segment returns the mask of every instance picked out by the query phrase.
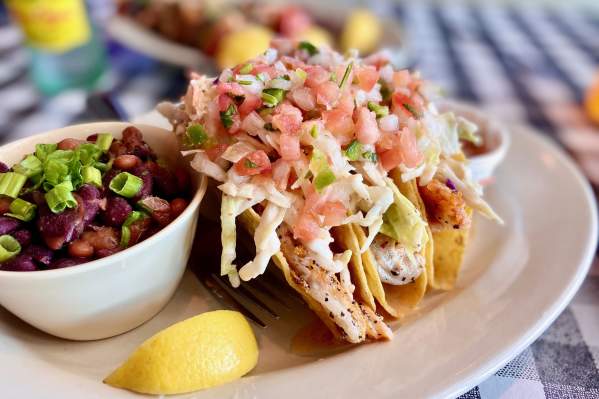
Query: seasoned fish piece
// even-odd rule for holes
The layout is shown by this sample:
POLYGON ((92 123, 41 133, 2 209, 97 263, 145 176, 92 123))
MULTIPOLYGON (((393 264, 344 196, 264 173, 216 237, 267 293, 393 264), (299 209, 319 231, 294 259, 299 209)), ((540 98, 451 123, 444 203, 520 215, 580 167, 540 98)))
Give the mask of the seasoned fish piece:
POLYGON ((401 285, 413 282, 424 271, 424 259, 422 255, 418 254, 409 255, 405 247, 393 239, 380 233, 374 240, 370 247, 371 252, 376 260, 379 276, 382 282, 393 285, 401 285))
POLYGON ((465 229, 469 227, 471 222, 471 217, 467 210, 467 206, 462 193, 456 190, 453 190, 445 184, 434 178, 429 184, 420 188, 420 193, 425 205, 431 228, 442 229, 452 228, 455 229, 465 229))
POLYGON ((289 265, 291 278, 293 282, 292 286, 306 299, 310 307, 316 312, 335 335, 352 343, 358 343, 370 339, 376 340, 383 339, 389 339, 393 336, 390 328, 385 324, 381 316, 377 314, 369 308, 355 301, 352 296, 343 286, 336 275, 328 272, 316 264, 314 260, 309 257, 307 249, 294 241, 290 230, 282 226, 279 230, 281 245, 281 251, 289 265))

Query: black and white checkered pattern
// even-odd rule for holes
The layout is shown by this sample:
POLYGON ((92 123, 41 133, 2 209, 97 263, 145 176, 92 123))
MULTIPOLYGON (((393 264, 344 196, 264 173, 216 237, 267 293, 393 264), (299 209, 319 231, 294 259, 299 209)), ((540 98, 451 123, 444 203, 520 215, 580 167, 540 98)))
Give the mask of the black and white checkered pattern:
MULTIPOLYGON (((564 145, 579 162, 592 182, 599 186, 599 129, 589 123, 580 105, 586 88, 599 71, 599 16, 565 7, 554 9, 512 6, 477 5, 454 3, 444 6, 418 2, 411 2, 396 6, 397 16, 409 34, 409 42, 417 59, 418 67, 426 78, 436 81, 453 97, 475 103, 507 122, 530 124, 564 145)), ((599 264, 598 260, 572 303, 542 337, 494 375, 461 397, 470 398, 599 398, 599 264)), ((19 45, 21 37, 0 12, 0 141, 8 141, 21 136, 95 117, 84 111, 86 94, 75 90, 50 99, 40 99, 26 76, 26 53, 19 45)), ((150 110, 158 100, 180 96, 185 83, 183 71, 158 63, 110 42, 111 69, 103 84, 121 103, 130 116, 150 110)))

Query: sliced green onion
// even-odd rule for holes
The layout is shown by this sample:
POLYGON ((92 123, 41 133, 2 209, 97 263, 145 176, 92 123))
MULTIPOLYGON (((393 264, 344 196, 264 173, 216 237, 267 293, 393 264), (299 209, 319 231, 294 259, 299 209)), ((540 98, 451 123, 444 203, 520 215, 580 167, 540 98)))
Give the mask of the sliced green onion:
POLYGON ((312 155, 309 166, 309 168, 312 173, 314 177, 313 182, 315 189, 320 193, 324 188, 333 183, 336 179, 335 175, 331 169, 328 162, 327 156, 321 151, 317 149, 314 149, 312 155))
POLYGON ((67 208, 73 208, 77 206, 77 202, 71 193, 72 189, 72 185, 69 180, 62 183, 56 186, 46 193, 45 196, 46 201, 49 208, 53 213, 59 213, 63 212, 67 208))
POLYGON ((111 169, 114 160, 112 157, 107 163, 98 161, 94 163, 94 165, 93 166, 98 169, 102 172, 104 173, 111 169))
POLYGON ((101 156, 103 151, 96 144, 90 143, 83 143, 77 147, 76 152, 80 161, 82 165, 93 165, 101 156))
POLYGON ((244 162, 245 167, 249 169, 252 169, 257 167, 258 165, 254 162, 247 158, 246 158, 244 162))
POLYGON ((238 80, 237 83, 239 83, 241 85, 252 85, 254 82, 247 80, 238 80))
POLYGON ((375 163, 378 161, 378 157, 376 153, 372 151, 367 151, 362 154, 362 155, 364 158, 370 161, 375 163))
POLYGON ((359 159, 361 154, 362 147, 361 143, 357 140, 354 139, 345 150, 344 152, 347 158, 352 161, 355 161, 359 159))
POLYGON ((19 198, 14 199, 9 206, 9 213, 4 214, 6 215, 26 222, 32 221, 35 216, 37 206, 27 201, 23 200, 19 198))
POLYGON ((43 162, 46 160, 47 156, 57 150, 57 144, 37 144, 36 147, 35 153, 36 157, 42 161, 43 162))
POLYGON ((298 45, 298 49, 302 50, 306 50, 310 56, 312 56, 319 53, 319 52, 318 48, 311 43, 307 41, 301 41, 298 45))
POLYGON ((374 112, 377 118, 380 118, 389 114, 389 107, 387 106, 380 105, 374 102, 370 101, 367 104, 368 109, 373 112, 374 112))
POLYGON ((24 175, 19 173, 13 172, 8 172, 0 174, 0 195, 4 195, 12 198, 16 198, 19 194, 25 183, 28 178, 24 175))
POLYGON ((43 165, 41 161, 35 155, 31 154, 24 158, 20 163, 13 166, 13 170, 16 172, 26 176, 28 178, 39 174, 43 172, 43 165))
POLYGON ((383 101, 388 101, 391 97, 392 92, 385 82, 383 80, 379 80, 380 85, 381 83, 381 87, 380 91, 383 101))
POLYGON ((91 166, 84 166, 81 171, 82 179, 83 184, 91 184, 97 187, 102 187, 102 178, 101 171, 95 167, 91 166))
POLYGON ((318 138, 319 130, 318 132, 318 127, 316 123, 315 122, 312 126, 311 131, 310 129, 310 134, 314 139, 318 138))
POLYGON ((265 73, 261 72, 256 75, 256 78, 263 82, 266 82, 269 78, 269 76, 265 73))
POLYGON ((220 111, 220 118, 223 125, 226 129, 230 128, 233 124, 233 115, 237 112, 236 108, 234 104, 230 104, 228 108, 224 111, 220 111))
POLYGON ((96 140, 96 145, 104 152, 108 151, 111 145, 114 138, 113 138, 112 134, 108 133, 99 133, 96 140))
POLYGON ((339 85, 340 88, 344 88, 343 87, 351 72, 353 68, 353 62, 352 62, 347 66, 341 81, 339 85))
POLYGON ((267 107, 274 107, 282 101, 285 95, 285 91, 281 89, 273 88, 263 89, 261 97, 263 101, 267 107))
POLYGON ((297 68, 295 71, 296 75, 303 81, 305 81, 307 77, 307 72, 300 68, 297 68))
POLYGON ((415 117, 418 118, 420 115, 412 105, 407 103, 403 103, 402 106, 415 117))
POLYGON ((143 213, 138 211, 132 211, 128 216, 125 221, 121 227, 121 235, 120 246, 123 248, 127 248, 129 244, 131 234, 130 227, 134 223, 143 217, 144 217, 143 213))
POLYGON ((131 198, 138 194, 141 189, 144 181, 140 178, 127 172, 121 172, 111 180, 109 184, 109 188, 114 192, 122 196, 127 198, 131 198))
POLYGON ((193 145, 203 145, 209 138, 207 133, 205 129, 202 125, 198 124, 192 124, 187 128, 186 132, 189 139, 193 145))
POLYGON ((253 69, 253 65, 250 63, 248 63, 244 65, 239 71, 240 74, 249 74, 253 69))
POLYGON ((0 235, 0 263, 8 260, 19 254, 21 250, 21 246, 17 240, 13 236, 7 235, 0 235))

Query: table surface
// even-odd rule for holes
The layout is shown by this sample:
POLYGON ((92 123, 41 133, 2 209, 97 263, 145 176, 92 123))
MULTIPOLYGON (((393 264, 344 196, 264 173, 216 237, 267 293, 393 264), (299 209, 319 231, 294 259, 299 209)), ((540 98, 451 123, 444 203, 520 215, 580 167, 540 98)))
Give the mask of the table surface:
MULTIPOLYGON (((395 7, 397 18, 407 31, 417 67, 425 77, 439 83, 450 96, 477 104, 508 123, 529 124, 556 140, 574 156, 591 181, 599 186, 599 129, 590 124, 580 107, 584 92, 599 69, 599 17, 579 10, 531 7, 452 4, 448 6, 407 3, 395 7)), ((538 340, 494 375, 462 396, 462 398, 562 398, 599 398, 599 264, 596 260, 580 291, 566 310, 538 340)), ((33 133, 97 118, 85 108, 86 92, 68 91, 50 99, 40 98, 26 76, 27 52, 20 46, 21 36, 0 12, 0 143, 33 133)), ((110 89, 130 117, 151 110, 160 99, 177 99, 185 88, 185 71, 157 62, 108 40, 110 67, 102 85, 110 89)))

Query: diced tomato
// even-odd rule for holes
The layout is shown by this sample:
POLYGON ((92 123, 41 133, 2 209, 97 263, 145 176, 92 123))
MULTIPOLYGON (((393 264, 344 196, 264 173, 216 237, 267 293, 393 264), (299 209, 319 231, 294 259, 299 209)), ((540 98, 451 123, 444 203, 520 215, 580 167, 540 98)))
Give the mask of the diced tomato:
POLYGON ((244 117, 253 111, 257 109, 262 105, 262 101, 260 97, 256 95, 252 94, 245 94, 244 100, 238 109, 242 117, 244 117))
POLYGON ((410 70, 401 70, 393 73, 393 78, 392 76, 394 86, 397 88, 404 87, 408 87, 412 80, 412 77, 409 71, 410 70))
POLYGON ((306 243, 311 241, 317 237, 320 229, 320 227, 316 220, 314 216, 310 215, 311 214, 302 213, 293 227, 293 232, 294 238, 306 243))
POLYGON ((410 168, 418 166, 422 162, 423 158, 423 154, 419 150, 415 135, 408 129, 404 128, 400 133, 400 137, 399 142, 401 150, 403 157, 403 161, 406 166, 410 168))
POLYGON ((309 111, 315 109, 316 105, 314 94, 310 88, 306 87, 299 87, 294 89, 289 93, 288 97, 300 108, 305 111, 309 111))
POLYGON ((402 163, 403 158, 401 152, 396 148, 391 148, 393 149, 386 150, 378 154, 382 166, 386 171, 390 171, 402 163))
POLYGON ((284 133, 297 134, 300 130, 303 117, 302 116, 301 110, 287 103, 283 103, 276 108, 275 114, 272 118, 272 125, 279 130, 284 133))
POLYGON ((350 94, 352 93, 344 92, 341 96, 335 108, 346 112, 347 114, 352 115, 355 107, 354 97, 350 94))
POLYGON ((291 164, 287 161, 283 159, 279 159, 272 164, 272 178, 277 188, 283 191, 286 190, 289 183, 289 179, 291 170, 291 164))
POLYGON ((398 141, 398 132, 396 131, 394 132, 382 132, 380 137, 376 144, 376 149, 378 153, 383 152, 389 150, 395 146, 398 141))
POLYGON ((269 159, 266 153, 262 150, 258 150, 249 154, 243 158, 234 165, 235 169, 239 175, 244 176, 256 175, 271 169, 271 164, 269 159))
POLYGON ((279 137, 280 152, 282 159, 289 161, 296 160, 300 158, 300 145, 299 136, 291 133, 283 132, 279 137))
POLYGON ((257 64, 259 65, 254 65, 254 67, 251 73, 251 74, 256 75, 263 73, 268 75, 269 79, 274 79, 277 75, 276 69, 273 66, 265 64, 257 64))
POLYGON ((317 103, 322 105, 329 106, 333 105, 339 98, 340 90, 337 84, 331 81, 326 81, 314 89, 316 93, 316 99, 317 103))
POLYGON ((318 65, 313 66, 306 67, 307 77, 305 83, 305 85, 311 88, 316 89, 322 84, 330 80, 330 72, 318 65))
POLYGON ((220 94, 230 94, 234 96, 241 96, 245 95, 245 92, 243 88, 239 83, 235 82, 220 82, 217 86, 217 93, 220 94))
POLYGON ((283 55, 280 59, 282 63, 290 69, 295 69, 299 68, 303 69, 307 66, 304 62, 297 58, 283 55))
POLYGON ((400 118, 400 121, 409 118, 415 118, 419 114, 423 112, 423 103, 421 99, 415 100, 415 96, 410 97, 401 91, 396 91, 392 96, 392 109, 395 114, 400 118), (412 112, 413 110, 416 114, 416 115, 412 112))
POLYGON ((279 32, 284 36, 292 38, 297 36, 311 26, 312 22, 309 14, 304 9, 293 5, 291 5, 284 8, 281 13, 279 23, 279 32))
POLYGON ((376 84, 379 79, 379 71, 373 66, 365 66, 357 69, 356 74, 358 80, 359 88, 367 92, 373 89, 374 85, 376 84))
POLYGON ((351 114, 342 109, 336 108, 332 110, 323 112, 323 117, 325 126, 335 137, 340 144, 341 145, 347 145, 354 139, 354 130, 355 126, 351 114))
POLYGON ((356 131, 356 136, 359 141, 364 144, 374 144, 378 139, 380 135, 380 131, 379 131, 375 113, 369 110, 365 107, 362 107, 357 110, 356 131))
POLYGON ((319 207, 319 212, 324 218, 324 225, 329 226, 337 226, 346 218, 347 210, 341 201, 330 201, 323 204, 319 207))
POLYGON ((221 112, 226 111, 228 107, 232 104, 233 104, 233 101, 230 96, 229 96, 225 94, 221 94, 217 97, 218 109, 221 112))
POLYGON ((214 161, 215 160, 222 155, 228 146, 227 144, 219 143, 205 151, 209 158, 214 161))

